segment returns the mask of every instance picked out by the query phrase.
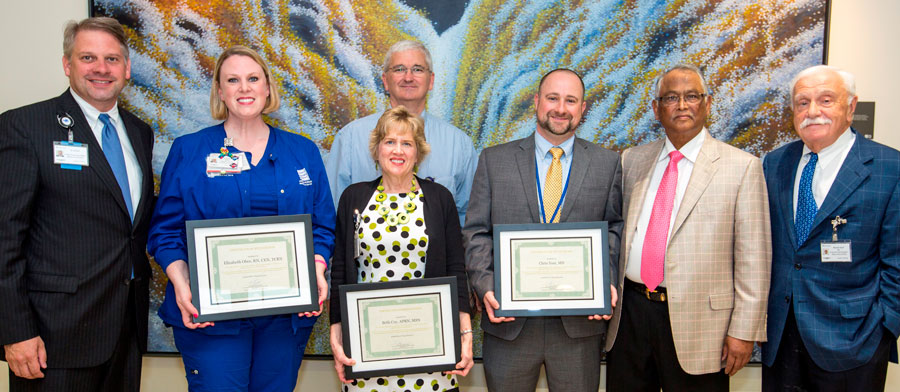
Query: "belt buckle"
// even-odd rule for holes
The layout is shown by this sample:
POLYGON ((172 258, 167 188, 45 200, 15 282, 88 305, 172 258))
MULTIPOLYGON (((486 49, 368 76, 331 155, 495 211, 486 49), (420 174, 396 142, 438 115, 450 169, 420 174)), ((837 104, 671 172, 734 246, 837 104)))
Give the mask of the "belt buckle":
POLYGON ((666 302, 666 297, 665 293, 656 291, 657 290, 649 290, 651 289, 645 287, 644 289, 646 298, 649 300, 657 302, 666 302), (658 293, 658 299, 653 299, 651 295, 653 293, 658 293))

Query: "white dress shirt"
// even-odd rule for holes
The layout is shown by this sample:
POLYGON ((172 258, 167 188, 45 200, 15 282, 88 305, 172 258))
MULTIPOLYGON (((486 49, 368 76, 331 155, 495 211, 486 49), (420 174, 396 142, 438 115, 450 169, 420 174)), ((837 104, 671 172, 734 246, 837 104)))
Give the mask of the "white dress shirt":
MULTIPOLYGON (((131 197, 132 207, 132 219, 139 204, 141 193, 142 175, 137 158, 130 140, 125 129, 125 125, 120 116, 116 104, 110 111, 106 112, 115 126, 122 147, 131 197)), ((102 147, 102 136, 103 124, 99 119, 100 111, 87 102, 72 90, 69 90, 81 109, 98 143, 102 147)), ((93 159, 98 159, 95 154, 93 159)), ((89 156, 95 153, 89 152, 89 156)))
MULTIPOLYGON (((818 154, 818 160, 814 171, 812 183, 812 189, 817 208, 821 208, 822 204, 835 180, 838 173, 851 148, 855 142, 857 136, 848 128, 835 142, 821 150, 818 154)), ((803 170, 810 159, 811 150, 804 144, 803 153, 797 168, 793 189, 793 210, 796 221, 796 215, 800 180, 803 170)))
MULTIPOLYGON (((641 209, 636 227, 635 232, 625 234, 633 236, 629 251, 625 274, 628 279, 635 282, 643 283, 641 276, 641 263, 644 241, 657 192, 666 168, 670 159, 668 154, 677 149, 666 136, 665 145, 657 159, 641 209)), ((672 228, 692 173, 693 168, 706 137, 707 131, 705 127, 679 150, 685 156, 677 163, 678 173, 678 178, 673 206, 669 222, 669 239, 672 234, 672 228)), ((658 286, 666 287, 665 279, 658 286)))

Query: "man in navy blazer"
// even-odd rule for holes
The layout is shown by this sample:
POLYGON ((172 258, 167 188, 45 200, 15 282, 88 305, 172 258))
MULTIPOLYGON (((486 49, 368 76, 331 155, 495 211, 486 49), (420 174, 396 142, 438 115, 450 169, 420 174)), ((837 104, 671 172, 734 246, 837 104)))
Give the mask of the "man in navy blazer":
POLYGON ((89 18, 66 26, 62 63, 71 88, 58 97, 0 114, 0 201, 0 312, 0 357, 9 363, 9 391, 139 391, 142 353, 146 346, 150 268, 146 254, 147 233, 153 206, 153 176, 151 170, 152 131, 147 124, 117 105, 119 95, 130 76, 130 64, 124 29, 112 18, 89 18))
POLYGON ((900 152, 862 137, 849 127, 857 101, 853 75, 834 67, 820 65, 802 71, 792 80, 791 99, 794 126, 801 140, 790 143, 768 154, 763 163, 768 190, 772 229, 773 264, 767 323, 768 342, 763 345, 763 390, 872 391, 884 389, 888 358, 896 356, 896 340, 900 330, 900 165, 900 152))

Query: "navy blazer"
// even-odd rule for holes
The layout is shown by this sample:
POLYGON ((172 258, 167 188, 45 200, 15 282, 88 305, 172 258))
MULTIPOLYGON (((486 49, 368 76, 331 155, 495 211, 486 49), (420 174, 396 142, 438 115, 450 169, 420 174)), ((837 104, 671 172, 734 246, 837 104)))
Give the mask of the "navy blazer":
MULTIPOLYGON (((793 192, 795 177, 803 149, 802 141, 795 141, 768 154, 763 164, 768 189, 772 228, 773 261, 767 320, 768 342, 762 346, 763 362, 771 367, 776 356, 789 309, 793 305, 799 331, 806 348, 817 365, 828 371, 842 371, 857 367, 871 359, 884 333, 891 333, 895 339, 900 333, 900 213, 900 152, 858 135, 835 180, 817 213, 808 239, 802 244, 797 243, 794 227, 793 192), (846 219, 848 223, 838 226, 838 240, 852 240, 852 263, 820 262, 820 242, 832 238, 832 221, 836 215, 846 219)), ((891 351, 896 355, 895 343, 891 351)))

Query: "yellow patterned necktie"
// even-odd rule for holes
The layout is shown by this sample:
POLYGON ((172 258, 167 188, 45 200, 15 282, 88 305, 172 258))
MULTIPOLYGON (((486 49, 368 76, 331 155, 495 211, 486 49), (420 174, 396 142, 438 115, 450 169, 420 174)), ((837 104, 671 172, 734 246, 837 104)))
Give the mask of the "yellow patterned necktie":
POLYGON ((546 174, 543 195, 544 219, 551 219, 552 215, 552 222, 544 222, 547 223, 558 223, 560 219, 561 211, 556 211, 562 192, 562 167, 560 159, 563 154, 563 149, 559 147, 552 147, 549 152, 554 156, 552 162, 546 174))

